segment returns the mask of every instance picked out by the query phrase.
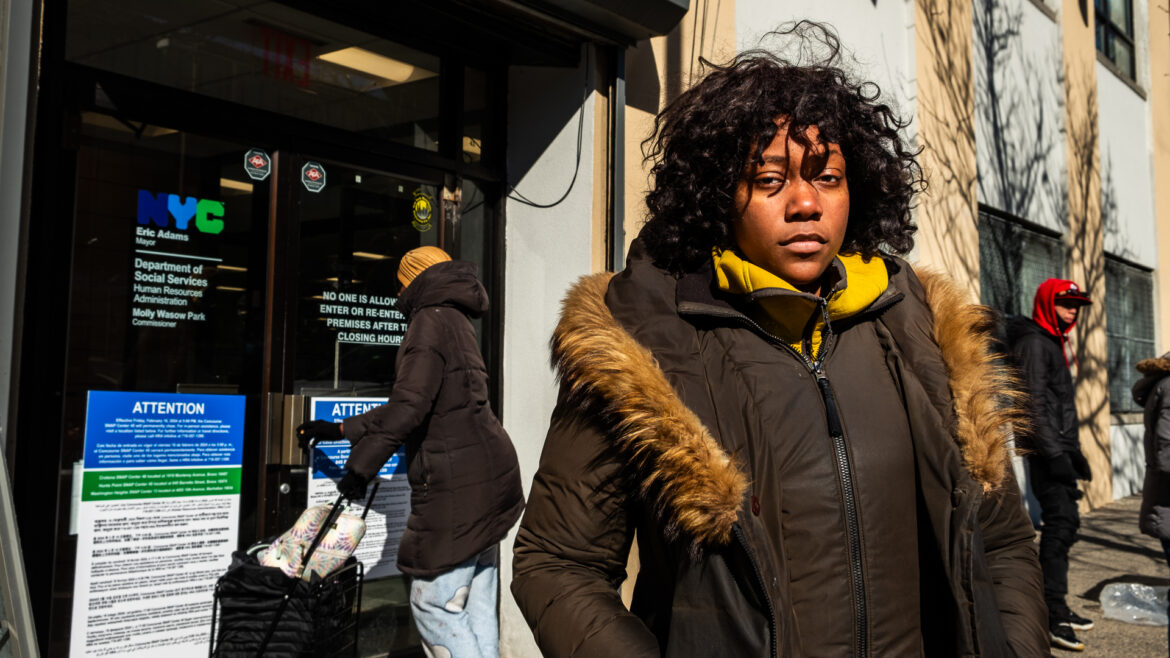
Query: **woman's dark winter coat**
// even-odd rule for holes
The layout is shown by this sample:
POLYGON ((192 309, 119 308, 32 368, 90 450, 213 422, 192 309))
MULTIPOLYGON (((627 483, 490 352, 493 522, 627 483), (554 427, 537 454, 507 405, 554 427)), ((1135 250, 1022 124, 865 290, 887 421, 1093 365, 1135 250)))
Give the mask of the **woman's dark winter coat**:
POLYGON ((1142 532, 1162 540, 1170 540, 1170 376, 1170 351, 1159 358, 1146 359, 1137 363, 1137 369, 1145 376, 1133 386, 1132 393, 1135 401, 1144 407, 1144 420, 1145 426, 1144 445, 1146 466, 1139 525, 1142 532))
POLYGON ((793 351, 768 338, 727 296, 712 291, 710 268, 677 278, 655 267, 635 248, 625 272, 584 278, 568 295, 552 346, 563 388, 516 542, 512 591, 545 656, 800 656, 824 649, 835 655, 898 655, 884 634, 894 616, 920 614, 921 652, 930 656, 1047 656, 1046 616, 1031 524, 1023 511, 1009 463, 1006 435, 1015 418, 1002 403, 1008 380, 990 361, 987 318, 943 281, 918 279, 903 261, 887 260, 891 284, 867 310, 833 327, 822 372, 812 372, 793 351), (882 509, 883 471, 857 437, 878 436, 887 420, 908 429, 911 482, 900 481, 917 501, 917 510, 882 509), (800 575, 789 568, 797 557, 841 575, 828 581, 821 613, 797 619, 792 602, 800 575), (909 534, 920 558, 881 575, 867 570, 868 560, 879 555, 890 565, 888 548, 867 541, 868 530, 894 528, 909 534), (919 610, 900 609, 894 601, 870 600, 872 580, 894 581, 902 574, 919 582, 919 610), (829 504, 819 519, 790 522, 780 495, 790 483, 829 504), (775 457, 778 445, 797 446, 828 473, 789 471, 775 457), (640 564, 631 607, 624 608, 618 592, 636 532, 640 564), (868 395, 869 381, 884 381, 893 398, 868 395), (827 548, 823 552, 794 556, 812 540, 827 548))
POLYGON ((428 577, 443 573, 501 540, 521 514, 524 503, 517 456, 510 440, 488 402, 487 373, 469 316, 478 317, 488 309, 488 295, 475 276, 475 265, 458 260, 432 265, 417 276, 399 298, 398 308, 410 322, 397 356, 395 383, 387 404, 344 421, 345 433, 353 445, 346 469, 370 479, 399 447, 405 444, 412 506, 399 547, 398 568, 409 575, 428 577))

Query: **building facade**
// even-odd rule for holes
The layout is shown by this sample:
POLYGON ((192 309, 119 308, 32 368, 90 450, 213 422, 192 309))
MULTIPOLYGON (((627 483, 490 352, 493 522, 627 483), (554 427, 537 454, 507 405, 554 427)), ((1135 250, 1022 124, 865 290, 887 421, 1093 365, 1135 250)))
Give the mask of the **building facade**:
MULTIPOLYGON (((1170 98, 1170 17, 1147 0, 1047 0, 776 2, 765 0, 468 0, 330 5, 300 2, 138 3, 80 0, 57 3, 0 0, 0 318, 0 429, 22 551, 23 564, 37 644, 46 656, 74 655, 102 642, 134 642, 103 610, 165 617, 192 637, 206 630, 207 602, 159 614, 130 576, 105 576, 102 550, 133 550, 148 530, 114 533, 109 524, 149 515, 220 514, 220 521, 194 530, 225 539, 207 548, 209 574, 231 549, 285 529, 319 488, 290 434, 299 421, 376 402, 392 386, 394 353, 404 327, 392 310, 397 260, 409 248, 431 243, 478 264, 493 307, 477 326, 493 381, 494 405, 516 445, 526 487, 537 467, 557 390, 546 347, 565 291, 581 275, 620 266, 644 219, 648 169, 640 149, 657 112, 714 63, 745 49, 789 47, 772 30, 803 17, 835 26, 856 74, 879 84, 885 101, 907 118, 930 186, 917 207, 918 244, 910 260, 952 274, 978 300, 1008 314, 1028 313, 1035 285, 1052 275, 1075 279, 1095 298, 1075 332, 1081 439, 1096 474, 1086 497, 1093 506, 1137 491, 1141 479, 1140 419, 1128 395, 1136 360, 1170 350, 1170 98), (139 482, 151 463, 131 460, 118 403, 196 405, 206 401, 230 406, 211 430, 185 434, 204 456, 228 444, 215 464, 228 488, 178 494, 139 482), (119 476, 165 499, 105 496, 119 476)), ((386 570, 388 554, 372 558, 363 608, 362 655, 419 655, 401 576, 386 570)), ((502 550, 501 645, 505 656, 540 655, 509 593, 511 535, 502 550)), ((409 495, 389 484, 381 527, 392 536, 409 495)), ((125 430, 146 442, 173 445, 176 428, 125 430)), ((187 445, 156 459, 189 459, 187 445)), ((143 562, 142 579, 166 570, 143 562)), ((185 471, 172 460, 159 470, 185 471)), ((173 555, 199 556, 185 545, 173 555)))

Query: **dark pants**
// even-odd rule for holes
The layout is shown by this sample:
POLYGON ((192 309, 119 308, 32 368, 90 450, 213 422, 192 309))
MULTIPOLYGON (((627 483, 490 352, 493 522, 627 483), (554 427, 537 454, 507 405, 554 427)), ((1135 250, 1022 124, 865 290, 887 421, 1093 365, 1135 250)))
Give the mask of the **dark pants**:
POLYGON ((1068 551, 1075 542, 1080 523, 1078 501, 1082 494, 1075 485, 1052 479, 1049 475, 1046 461, 1039 458, 1029 458, 1028 462, 1033 492, 1040 505, 1042 524, 1039 557, 1044 583, 1044 596, 1051 616, 1062 616, 1067 609, 1066 598, 1068 591, 1068 551))

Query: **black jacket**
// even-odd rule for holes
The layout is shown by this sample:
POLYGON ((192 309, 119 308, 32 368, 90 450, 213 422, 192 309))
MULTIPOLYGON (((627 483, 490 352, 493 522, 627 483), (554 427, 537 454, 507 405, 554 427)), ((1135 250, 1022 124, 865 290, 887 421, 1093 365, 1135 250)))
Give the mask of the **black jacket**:
POLYGON ((648 264, 636 248, 624 273, 586 278, 569 293, 553 343, 562 390, 515 546, 513 593, 545 656, 801 656, 827 648, 835 655, 901 655, 881 616, 920 614, 921 650, 929 656, 1047 656, 1044 607, 1031 525, 1022 509, 1003 439, 1009 420, 999 405, 1004 378, 990 365, 981 317, 944 283, 923 287, 905 263, 892 260, 890 287, 869 309, 835 329, 823 368, 824 381, 725 299, 711 294, 710 279, 676 278, 648 264), (872 529, 904 531, 920 558, 885 568, 912 571, 922 592, 917 611, 881 601, 875 588, 898 574, 873 572, 870 560, 888 548, 868 540, 872 529), (862 441, 890 428, 887 422, 901 424, 911 462, 909 509, 883 507, 885 468, 862 441), (797 617, 799 563, 816 572, 835 571, 820 606, 804 606, 806 617, 797 617), (636 533, 640 566, 629 611, 617 592, 636 533), (793 520, 784 493, 810 491, 824 512, 793 520), (813 469, 791 468, 792 462, 808 457, 813 469), (794 460, 780 454, 786 447, 805 452, 794 460), (877 381, 884 390, 876 396, 866 386, 877 381))
POLYGON ((1021 448, 1033 455, 1045 458, 1055 457, 1065 452, 1080 454, 1074 384, 1063 351, 1060 339, 1043 328, 1031 318, 1016 315, 1008 320, 1008 338, 1012 353, 1030 400, 1029 407, 1030 431, 1023 432, 1019 439, 1021 448))
POLYGON ((388 403, 366 413, 345 420, 345 432, 353 447, 346 468, 370 479, 399 447, 405 443, 412 506, 398 552, 398 568, 413 576, 432 576, 443 573, 502 539, 521 514, 524 502, 517 457, 510 439, 489 406, 486 370, 469 316, 477 317, 488 309, 488 295, 475 276, 475 265, 464 261, 448 261, 431 266, 418 275, 399 298, 398 308, 410 321, 396 360, 396 378, 388 403))

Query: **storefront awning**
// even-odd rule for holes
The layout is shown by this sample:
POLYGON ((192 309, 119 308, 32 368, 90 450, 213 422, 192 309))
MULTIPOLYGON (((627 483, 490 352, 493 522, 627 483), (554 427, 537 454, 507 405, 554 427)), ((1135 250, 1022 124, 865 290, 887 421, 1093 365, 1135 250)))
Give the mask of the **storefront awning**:
POLYGON ((323 3, 318 0, 278 0, 279 4, 288 5, 304 12, 373 33, 391 32, 394 40, 422 50, 440 49, 462 53, 468 60, 505 59, 512 64, 570 66, 576 65, 582 43, 591 42, 626 47, 639 40, 666 34, 676 26, 689 9, 690 0, 398 0, 389 12, 383 0, 352 0, 342 3, 323 3))
POLYGON ((568 22, 582 29, 620 40, 635 41, 665 34, 675 27, 689 9, 690 0, 512 0, 517 4, 545 13, 554 18, 568 22))

